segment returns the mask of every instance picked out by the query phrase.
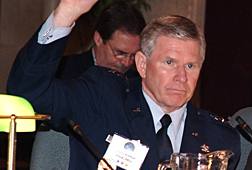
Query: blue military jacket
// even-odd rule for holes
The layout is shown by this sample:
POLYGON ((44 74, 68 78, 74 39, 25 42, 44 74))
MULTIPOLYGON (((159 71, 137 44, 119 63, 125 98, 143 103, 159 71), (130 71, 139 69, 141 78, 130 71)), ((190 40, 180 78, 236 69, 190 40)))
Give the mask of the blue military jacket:
MULTIPOLYGON (((94 66, 94 60, 92 52, 92 47, 91 49, 82 53, 73 55, 63 56, 60 61, 56 74, 56 78, 58 78, 62 80, 67 80, 77 78, 83 73, 89 69, 90 67, 94 66)), ((132 69, 130 69, 124 74, 128 77, 135 77, 139 76, 138 72, 132 69)))
MULTIPOLYGON (((8 93, 24 97, 31 102, 36 112, 43 114, 52 114, 52 119, 50 125, 69 134, 70 138, 70 160, 69 169, 81 169, 96 170, 99 161, 81 139, 73 133, 69 133, 67 127, 67 118, 72 117, 80 127, 84 133, 99 151, 103 155, 108 147, 109 143, 105 141, 106 137, 110 134, 118 133, 131 139, 140 140, 142 144, 149 146, 149 151, 141 167, 142 170, 156 170, 159 163, 159 160, 156 135, 150 110, 142 93, 141 78, 128 79, 122 74, 109 69, 96 66, 92 67, 79 78, 74 80, 65 81, 54 78, 60 58, 63 53, 68 38, 64 38, 47 45, 41 45, 36 43, 37 37, 36 33, 19 53, 13 65, 8 82, 8 93)), ((187 108, 187 116, 185 124, 183 137, 180 152, 206 153, 207 151, 224 150, 232 150, 235 154, 230 160, 229 169, 232 170, 238 161, 240 153, 240 141, 239 136, 235 129, 220 117, 208 111, 199 109, 189 102, 187 108)))

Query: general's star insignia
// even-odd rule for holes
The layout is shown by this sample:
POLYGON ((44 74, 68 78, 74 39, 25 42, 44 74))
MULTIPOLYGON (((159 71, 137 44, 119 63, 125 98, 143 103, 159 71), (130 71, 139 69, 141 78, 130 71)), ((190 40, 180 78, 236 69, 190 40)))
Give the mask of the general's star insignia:
POLYGON ((192 135, 198 137, 198 132, 192 132, 192 135))
POLYGON ((114 70, 110 70, 107 72, 116 73, 116 71, 114 70))

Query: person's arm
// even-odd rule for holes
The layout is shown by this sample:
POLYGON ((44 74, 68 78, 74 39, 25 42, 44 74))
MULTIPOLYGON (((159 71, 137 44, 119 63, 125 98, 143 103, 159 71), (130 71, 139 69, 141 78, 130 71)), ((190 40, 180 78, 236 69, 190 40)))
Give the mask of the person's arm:
POLYGON ((70 27, 60 27, 54 28, 54 10, 51 15, 50 15, 42 26, 38 34, 38 38, 37 42, 40 44, 48 44, 53 42, 64 37, 68 36, 72 30, 73 26, 74 28, 75 23, 70 27))
MULTIPOLYGON (((62 39, 61 41, 56 41, 49 44, 44 45, 37 42, 37 33, 36 33, 19 52, 15 60, 10 73, 7 85, 7 93, 12 95, 21 96, 25 98, 30 102, 31 102, 35 110, 36 111, 41 114, 48 114, 53 112, 56 108, 53 102, 62 104, 65 107, 59 108, 62 109, 67 108, 70 113, 70 107, 66 100, 60 99, 61 96, 68 96, 67 91, 64 91, 65 86, 54 78, 60 59, 64 52, 64 48, 60 48, 67 44, 67 37, 62 39)), ((73 3, 83 10, 82 14, 83 13, 88 11, 97 0, 74 0, 70 1, 66 0, 62 0, 59 6, 66 2, 73 3)), ((65 13, 64 10, 60 12, 57 6, 56 10, 59 16, 61 13, 65 13)), ((70 26, 75 20, 70 20, 70 26)), ((62 27, 66 26, 67 28, 69 25, 62 24, 62 27)), ((81 13, 79 11, 78 17, 81 13)), ((61 17, 54 17, 57 18, 59 19, 61 17)), ((59 22, 57 25, 59 26, 59 22)))
POLYGON ((73 27, 76 20, 84 13, 88 12, 92 6, 97 0, 87 0, 83 1, 69 0, 62 0, 58 6, 55 10, 49 17, 43 25, 39 33, 38 38, 38 43, 43 44, 47 44, 66 36, 70 33, 73 27))
MULTIPOLYGON (((19 52, 15 60, 11 71, 9 77, 7 88, 8 92, 13 94, 20 95, 24 95, 24 92, 31 94, 30 90, 35 90, 39 91, 41 87, 40 83, 50 80, 52 82, 60 59, 64 52, 65 47, 67 43, 67 38, 65 38, 61 41, 56 41, 47 45, 42 45, 37 42, 37 37, 36 33, 28 42, 19 52), (46 76, 51 76, 51 78, 44 79, 43 80, 41 76, 41 81, 38 77, 38 74, 46 74, 46 76), (37 78, 32 77, 37 75, 37 78), (28 86, 34 86, 32 88, 28 86), (26 80, 29 78, 29 81, 26 80)), ((96 0, 61 0, 54 13, 54 28, 65 28, 71 26, 80 15, 89 11, 93 5, 98 1, 96 0)), ((45 83, 42 84, 45 85, 45 83)))
MULTIPOLYGON (((43 45, 37 41, 38 36, 37 31, 35 34, 28 42, 20 51, 18 55, 12 68, 12 71, 10 75, 10 79, 18 72, 14 71, 23 67, 21 67, 25 63, 30 66, 35 65, 40 65, 35 67, 32 71, 38 70, 41 65, 54 62, 59 60, 63 53, 64 49, 62 45, 58 47, 58 42, 51 43, 50 45, 43 45)), ((63 29, 71 27, 78 17, 87 12, 91 9, 91 7, 99 0, 61 0, 59 4, 53 13, 54 17, 53 25, 53 29, 63 29)), ((62 44, 66 45, 64 40, 62 44)))

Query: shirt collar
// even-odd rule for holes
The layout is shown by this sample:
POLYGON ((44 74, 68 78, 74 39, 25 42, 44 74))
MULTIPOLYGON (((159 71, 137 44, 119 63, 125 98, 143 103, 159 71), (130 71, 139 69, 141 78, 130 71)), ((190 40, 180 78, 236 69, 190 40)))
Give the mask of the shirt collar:
POLYGON ((91 49, 93 57, 94 65, 98 65, 95 57, 94 47, 93 45, 91 49))
POLYGON ((180 127, 181 123, 182 122, 185 111, 186 111, 187 103, 185 104, 179 109, 173 112, 169 113, 169 114, 171 117, 174 130, 175 138, 177 134, 180 127))
MULTIPOLYGON (((155 129, 156 133, 160 129, 162 125, 161 126, 160 120, 166 113, 162 110, 160 106, 155 103, 144 91, 142 88, 143 94, 148 104, 151 111, 151 112, 153 119, 155 129)), ((183 119, 184 114, 186 110, 187 103, 186 103, 179 109, 173 112, 169 113, 166 114, 169 114, 171 117, 172 121, 171 125, 173 126, 175 138, 177 134, 180 127, 181 123, 183 119)))

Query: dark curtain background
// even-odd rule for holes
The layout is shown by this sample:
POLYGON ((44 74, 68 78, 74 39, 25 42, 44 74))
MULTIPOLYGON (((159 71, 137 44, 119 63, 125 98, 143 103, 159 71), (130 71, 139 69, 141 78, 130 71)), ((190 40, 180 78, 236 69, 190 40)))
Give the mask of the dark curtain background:
POLYGON ((226 118, 232 115, 239 110, 245 107, 251 106, 252 100, 252 0, 243 0, 239 1, 235 0, 208 0, 207 3, 206 9, 205 32, 207 44, 207 48, 206 59, 202 70, 201 95, 201 108, 210 110, 226 118))

